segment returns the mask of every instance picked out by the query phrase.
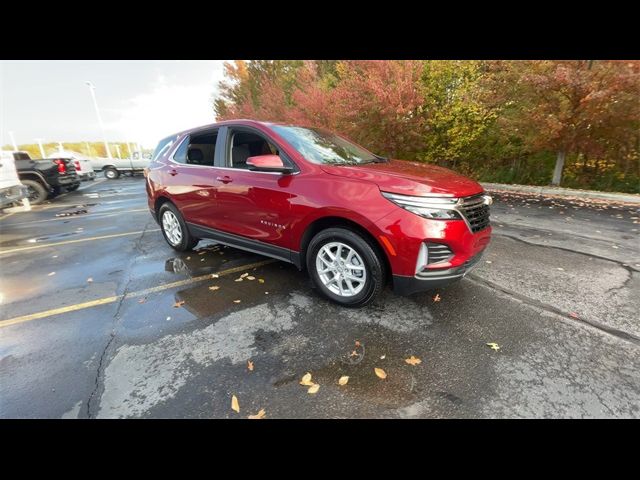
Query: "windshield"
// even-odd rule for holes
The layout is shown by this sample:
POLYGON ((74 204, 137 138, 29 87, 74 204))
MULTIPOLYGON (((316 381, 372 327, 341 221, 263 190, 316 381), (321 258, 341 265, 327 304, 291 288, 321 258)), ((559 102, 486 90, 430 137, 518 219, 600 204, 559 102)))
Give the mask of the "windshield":
POLYGON ((303 156, 308 160, 314 163, 336 165, 353 165, 377 162, 382 160, 359 146, 333 133, 320 129, 291 126, 272 125, 272 129, 281 136, 303 156))

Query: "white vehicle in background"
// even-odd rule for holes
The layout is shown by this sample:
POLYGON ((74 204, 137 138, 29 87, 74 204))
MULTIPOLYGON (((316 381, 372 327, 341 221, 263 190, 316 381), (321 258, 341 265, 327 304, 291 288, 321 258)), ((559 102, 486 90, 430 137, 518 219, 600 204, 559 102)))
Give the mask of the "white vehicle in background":
POLYGON ((29 196, 28 192, 28 188, 21 183, 17 173, 13 153, 11 152, 2 151, 0 154, 0 209, 5 208, 14 204, 29 196))
POLYGON ((150 156, 146 155, 140 155, 139 152, 133 152, 132 157, 123 159, 119 158, 93 158, 92 162, 94 170, 103 172, 105 177, 111 180, 117 179, 120 175, 125 174, 133 175, 137 173, 143 173, 145 168, 149 166, 150 160, 150 156))

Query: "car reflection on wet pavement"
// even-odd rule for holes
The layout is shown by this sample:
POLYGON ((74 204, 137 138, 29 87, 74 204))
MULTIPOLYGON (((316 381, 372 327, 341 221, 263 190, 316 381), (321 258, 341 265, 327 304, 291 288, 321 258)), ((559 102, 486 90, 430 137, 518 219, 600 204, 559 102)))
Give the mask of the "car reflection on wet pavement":
POLYGON ((0 416, 63 418, 246 418, 264 409, 267 418, 640 417, 640 326, 637 322, 639 265, 616 256, 638 257, 636 212, 632 209, 603 210, 580 206, 571 222, 536 207, 535 217, 545 228, 528 223, 530 200, 498 197, 494 209, 495 236, 479 268, 460 282, 445 289, 406 297, 396 296, 389 286, 373 304, 363 309, 340 308, 316 295, 306 274, 289 264, 203 240, 192 252, 177 253, 167 246, 148 210, 142 177, 94 184, 27 213, 0 218, 0 259, 2 266, 0 329, 0 378, 3 388, 0 416), (315 394, 299 382, 308 372, 319 388, 315 394), (611 249, 604 239, 615 236, 619 249, 611 249), (57 216, 81 208, 88 211, 79 215, 57 216), (231 409, 231 396, 238 398, 239 412, 231 409), (568 238, 568 228, 581 237, 568 238), (493 350, 486 344, 497 343, 501 349, 493 350), (349 377, 345 385, 337 383, 341 377, 349 377), (422 362, 406 362, 412 356, 422 362))

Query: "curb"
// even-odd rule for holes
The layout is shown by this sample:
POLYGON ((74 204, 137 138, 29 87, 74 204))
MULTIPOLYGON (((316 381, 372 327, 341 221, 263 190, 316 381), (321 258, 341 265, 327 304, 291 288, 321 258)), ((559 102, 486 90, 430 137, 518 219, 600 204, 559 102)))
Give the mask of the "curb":
POLYGON ((543 186, 535 186, 507 184, 487 183, 481 182, 481 184, 486 190, 501 191, 507 191, 525 193, 530 193, 542 195, 551 195, 567 197, 600 199, 633 204, 640 205, 640 195, 620 193, 595 191, 543 186))

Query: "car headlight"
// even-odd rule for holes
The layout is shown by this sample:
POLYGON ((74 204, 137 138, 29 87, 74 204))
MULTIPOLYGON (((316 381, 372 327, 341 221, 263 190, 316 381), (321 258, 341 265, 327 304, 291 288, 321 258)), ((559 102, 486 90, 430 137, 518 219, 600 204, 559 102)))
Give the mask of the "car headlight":
POLYGON ((412 196, 389 193, 390 192, 381 192, 383 196, 395 204, 411 212, 424 218, 442 220, 457 220, 462 218, 456 208, 459 199, 452 197, 435 196, 431 197, 412 196))

